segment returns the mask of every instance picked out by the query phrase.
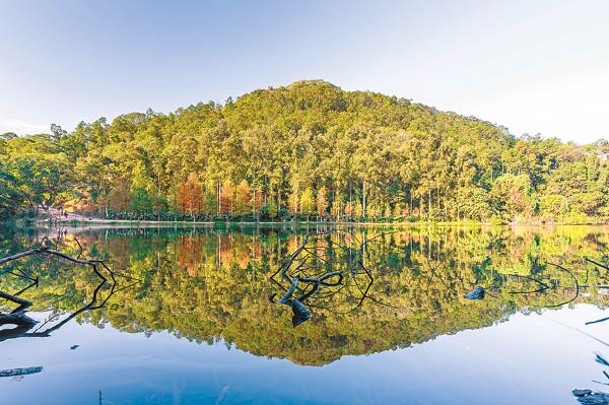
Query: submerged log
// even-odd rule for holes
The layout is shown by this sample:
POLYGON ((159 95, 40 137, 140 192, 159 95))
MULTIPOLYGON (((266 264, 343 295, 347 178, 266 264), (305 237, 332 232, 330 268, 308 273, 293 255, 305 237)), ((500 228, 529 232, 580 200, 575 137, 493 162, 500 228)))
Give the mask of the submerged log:
POLYGON ((311 318, 311 313, 302 302, 306 297, 302 297, 299 299, 292 297, 297 287, 299 281, 299 277, 295 277, 290 287, 286 293, 279 299, 278 303, 286 305, 291 307, 293 312, 292 323, 294 327, 298 326, 311 318))
POLYGON ((19 307, 12 311, 11 314, 17 314, 22 313, 28 308, 34 304, 30 301, 20 298, 15 295, 9 294, 3 291, 0 291, 0 298, 1 298, 12 301, 13 302, 19 304, 19 307))
POLYGON ((3 377, 11 377, 25 375, 33 374, 41 372, 43 370, 43 366, 37 366, 35 367, 19 368, 0 370, 0 378, 3 377))
POLYGON ((0 299, 7 299, 19 306, 8 314, 0 312, 0 326, 7 325, 14 325, 14 328, 0 328, 0 342, 9 339, 24 337, 48 337, 53 332, 69 322, 83 312, 103 307, 115 292, 116 284, 116 276, 122 277, 135 282, 123 288, 128 288, 142 281, 126 275, 116 273, 110 269, 103 260, 89 260, 81 259, 82 247, 77 239, 76 241, 81 249, 77 256, 73 257, 58 250, 45 247, 30 250, 6 257, 0 257, 0 265, 29 256, 42 255, 54 256, 73 263, 90 266, 93 271, 100 281, 93 293, 91 301, 55 325, 44 330, 39 330, 50 321, 45 321, 39 328, 32 332, 29 331, 39 322, 25 315, 27 311, 34 303, 17 296, 31 287, 38 285, 38 277, 32 277, 17 268, 18 273, 10 272, 7 273, 30 280, 32 284, 18 292, 13 294, 0 290, 0 299), (111 285, 109 294, 100 302, 97 297, 103 287, 109 282, 111 285), (103 269, 109 274, 110 280, 99 271, 103 269))
POLYGON ((28 327, 34 326, 37 322, 23 313, 11 314, 6 314, 0 313, 0 325, 15 325, 23 327, 28 327))
POLYGON ((292 308, 293 314, 292 321, 293 327, 296 327, 310 319, 312 315, 302 302, 295 298, 292 302, 292 308))

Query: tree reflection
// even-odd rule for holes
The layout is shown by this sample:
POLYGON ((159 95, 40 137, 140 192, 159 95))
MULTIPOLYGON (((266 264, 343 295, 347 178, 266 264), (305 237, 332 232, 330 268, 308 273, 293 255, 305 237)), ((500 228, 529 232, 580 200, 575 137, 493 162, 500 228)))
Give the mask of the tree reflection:
MULTIPOLYGON (((282 262, 277 271, 270 277, 271 281, 286 292, 277 302, 291 307, 293 311, 292 324, 295 328, 311 318, 311 314, 304 304, 305 300, 315 297, 309 305, 331 311, 337 310, 341 303, 336 301, 338 294, 344 289, 350 291, 349 298, 357 297, 359 292, 360 296, 357 304, 349 310, 349 313, 359 308, 367 297, 374 280, 370 272, 365 265, 367 244, 370 242, 365 236, 361 242, 352 234, 341 232, 333 232, 318 236, 305 235, 300 246, 282 262), (365 278, 363 283, 360 278, 365 278), (287 283, 288 287, 281 282, 287 283)), ((274 304, 275 293, 270 296, 270 301, 274 304)))
MULTIPOLYGON (((45 245, 5 257, 0 257, 0 265, 5 266, 0 270, 1 274, 19 281, 29 283, 14 293, 10 293, 6 290, 0 290, 0 297, 6 300, 5 307, 7 312, 0 312, 0 343, 7 340, 25 338, 42 338, 47 337, 83 313, 99 309, 105 306, 109 300, 118 290, 115 276, 130 278, 124 275, 119 275, 110 269, 103 261, 80 259, 83 249, 79 242, 75 240, 79 248, 78 256, 72 256, 58 249, 59 240, 55 245, 55 250, 45 245), (52 258, 58 258, 70 264, 80 266, 88 266, 94 271, 90 272, 98 279, 90 299, 78 309, 64 312, 68 314, 62 318, 60 312, 56 311, 41 323, 28 316, 28 311, 35 303, 20 296, 39 285, 40 277, 31 275, 22 269, 39 267, 39 271, 50 270, 49 265, 54 265, 52 258), (109 290, 102 298, 104 286, 109 290), (10 309, 8 302, 18 306, 10 309), (102 273, 105 269, 106 275, 102 273)), ((12 377, 17 382, 26 375, 43 372, 43 366, 29 367, 0 370, 0 377, 12 377)), ((54 307, 61 307, 61 301, 50 304, 54 307)), ((10 286, 6 279, 4 285, 10 286)))
MULTIPOLYGON (((150 333, 167 330, 182 338, 211 343, 220 340, 257 355, 289 359, 298 364, 322 365, 346 355, 377 352, 427 341, 439 335, 492 325, 518 311, 538 311, 571 300, 605 306, 609 301, 603 290, 587 287, 609 285, 609 272, 581 259, 585 257, 604 264, 602 247, 608 243, 608 234, 596 228, 576 227, 551 231, 542 229, 472 228, 387 229, 377 228, 328 228, 306 234, 284 227, 246 231, 199 229, 121 229, 84 232, 78 235, 85 257, 101 257, 112 268, 125 270, 122 274, 141 281, 129 290, 111 289, 110 281, 99 289, 96 306, 112 291, 113 299, 97 311, 81 311, 77 316, 96 325, 107 323, 126 332, 150 333), (295 329, 293 303, 296 298, 312 316, 295 329), (487 293, 483 300, 467 300, 464 295, 481 285, 487 293), (277 302, 294 286, 293 292, 285 300, 289 305, 272 305, 269 301, 277 302), (287 268, 284 260, 303 247, 287 268), (555 263, 570 270, 571 274, 547 263, 555 263)), ((73 314, 94 296, 99 280, 94 273, 34 261, 28 266, 20 264, 19 269, 37 268, 41 286, 26 290, 20 296, 33 303, 29 310, 56 310, 73 314)), ((28 235, 13 233, 10 238, 0 240, 0 253, 19 252, 32 241, 28 235)), ((28 280, 8 276, 2 283, 4 291, 19 291, 27 286, 28 280)), ((72 237, 67 237, 65 252, 76 254, 79 249, 72 237)))
POLYGON ((75 242, 79 248, 78 255, 75 257, 56 249, 43 246, 25 251, 9 256, 0 258, 0 264, 5 266, 0 273, 6 275, 10 275, 22 280, 26 280, 31 283, 13 294, 0 290, 0 297, 18 306, 6 313, 0 312, 0 326, 11 325, 15 327, 0 329, 0 342, 10 339, 29 337, 48 337, 55 331, 59 329, 83 313, 104 307, 117 290, 116 276, 123 277, 137 281, 127 276, 118 274, 113 271, 101 260, 93 260, 81 259, 82 247, 76 239, 75 242), (39 276, 33 277, 18 267, 17 263, 21 262, 20 266, 32 266, 32 259, 39 259, 39 263, 49 264, 52 258, 59 258, 62 262, 80 266, 89 266, 98 281, 89 300, 81 307, 73 311, 62 319, 57 312, 40 324, 27 315, 28 310, 34 303, 19 296, 34 287, 39 287, 39 276), (101 297, 104 286, 108 291, 105 297, 101 297), (106 272, 105 276, 102 271, 106 272))
MULTIPOLYGON (((115 289, 113 285, 110 291, 105 298, 100 300, 98 296, 106 281, 102 280, 95 289, 91 300, 79 309, 60 320, 56 314, 49 317, 39 326, 34 329, 38 322, 27 316, 25 310, 16 312, 14 311, 8 314, 4 314, 0 313, 0 326, 9 325, 15 325, 15 327, 10 329, 0 329, 0 342, 10 339, 30 337, 48 337, 53 333, 84 312, 102 308, 114 293, 115 289)), ((0 297, 8 299, 14 302, 19 302, 13 299, 9 299, 4 292, 0 291, 0 297)))

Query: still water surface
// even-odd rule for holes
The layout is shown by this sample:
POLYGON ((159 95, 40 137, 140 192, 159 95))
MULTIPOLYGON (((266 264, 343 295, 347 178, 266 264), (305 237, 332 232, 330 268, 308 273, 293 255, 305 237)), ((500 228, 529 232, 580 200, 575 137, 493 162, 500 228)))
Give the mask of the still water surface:
MULTIPOLYGON (((41 245, 55 247, 69 255, 104 259, 114 274, 104 283, 89 267, 67 264, 55 257, 37 256, 12 261, 0 269, 0 290, 14 294, 33 303, 26 315, 39 322, 27 331, 0 327, 0 373, 11 374, 0 378, 0 403, 100 403, 108 404, 157 403, 523 403, 578 404, 571 391, 577 387, 605 391, 609 368, 594 361, 596 353, 609 358, 609 322, 585 323, 607 317, 608 290, 609 272, 584 258, 607 263, 609 229, 596 227, 514 228, 447 228, 387 229, 313 228, 302 230, 287 227, 221 230, 195 228, 70 230, 60 235, 57 231, 1 229, 0 258, 41 245), (299 297, 310 318, 294 322, 296 312, 278 302, 299 276, 291 303, 299 297), (468 300, 463 297, 478 285, 487 290, 483 300, 468 300), (30 281, 25 275, 40 279, 37 286, 30 281), (315 283, 329 273, 340 274, 315 283)), ((8 302, 1 312, 9 313, 16 305, 8 302)))

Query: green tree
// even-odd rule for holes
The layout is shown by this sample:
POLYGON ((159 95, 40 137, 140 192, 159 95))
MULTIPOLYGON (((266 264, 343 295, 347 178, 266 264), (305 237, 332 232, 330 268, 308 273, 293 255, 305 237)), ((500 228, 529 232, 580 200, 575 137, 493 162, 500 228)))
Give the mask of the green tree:
MULTIPOLYGON (((458 212, 458 217, 460 218, 483 221, 489 221, 495 214, 492 204, 492 199, 489 192, 481 188, 468 186, 457 189, 456 208, 458 212)), ((503 207, 512 196, 508 194, 510 190, 503 190, 496 189, 497 202, 503 207)))
POLYGON ((300 204, 299 198, 299 194, 297 189, 294 189, 290 195, 288 201, 288 208, 290 212, 294 215, 298 213, 300 204))
POLYGON ((300 201, 301 207, 301 212, 307 215, 307 220, 310 215, 315 215, 316 209, 316 203, 313 190, 310 188, 306 188, 302 194, 300 201))
POLYGON ((515 176, 511 174, 505 174, 496 179, 491 192, 491 196, 494 202, 496 209, 500 212, 506 220, 519 222, 527 220, 531 218, 535 212, 537 202, 537 198, 530 181, 529 176, 525 175, 515 176))
POLYGON ((252 211, 251 198, 251 189, 248 182, 244 178, 239 184, 236 190, 234 204, 234 214, 240 216, 244 216, 250 214, 252 211))

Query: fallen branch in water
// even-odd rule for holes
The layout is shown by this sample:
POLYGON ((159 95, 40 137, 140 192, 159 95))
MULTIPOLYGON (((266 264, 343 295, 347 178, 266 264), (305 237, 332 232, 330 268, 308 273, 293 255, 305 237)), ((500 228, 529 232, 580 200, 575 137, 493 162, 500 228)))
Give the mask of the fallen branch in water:
POLYGON ((568 300, 552 306, 548 306, 548 308, 554 307, 558 307, 572 302, 579 296, 579 284, 577 279, 573 273, 573 272, 566 268, 560 265, 554 263, 548 262, 546 263, 566 272, 573 278, 575 287, 575 294, 572 298, 568 300))
POLYGON ((592 260, 586 257, 584 257, 584 260, 593 264, 594 264, 599 267, 603 268, 608 271, 609 271, 609 267, 607 267, 607 266, 592 260))
POLYGON ((287 292, 282 296, 278 302, 279 304, 283 304, 291 307, 293 311, 293 315, 292 320, 293 326, 295 327, 310 319, 311 315, 310 311, 306 308, 301 301, 309 297, 304 295, 301 299, 292 298, 292 296, 297 287, 300 278, 296 276, 287 292))
POLYGON ((0 370, 0 378, 3 377, 12 377, 32 374, 41 372, 43 370, 43 366, 39 366, 35 367, 19 368, 0 370))
POLYGON ((288 304, 288 303, 297 287, 299 279, 298 275, 297 277, 295 277, 290 287, 286 293, 282 296, 278 302, 278 303, 283 304, 288 304))
POLYGON ((63 253, 60 251, 46 247, 42 247, 37 249, 33 249, 10 256, 4 258, 0 258, 0 264, 6 263, 22 258, 35 255, 43 254, 54 255, 74 263, 85 265, 90 265, 93 269, 96 274, 103 280, 107 281, 107 279, 99 272, 98 267, 100 265, 107 269, 113 278, 113 273, 106 265, 104 261, 98 260, 85 260, 73 257, 63 253))
POLYGON ((551 288, 550 286, 543 282, 539 280, 525 275, 521 275, 513 273, 509 273, 511 274, 505 274, 508 276, 513 276, 523 278, 537 283, 541 286, 540 288, 536 290, 526 291, 510 291, 509 294, 514 294, 512 295, 520 294, 541 293, 546 291, 546 290, 551 288))
POLYGON ((609 317, 606 317, 598 320, 586 322, 585 325, 587 325, 603 322, 609 320, 609 317))
POLYGON ((38 322, 27 316, 26 311, 33 303, 17 296, 38 283, 38 277, 35 278, 18 269, 20 275, 10 271, 5 273, 33 281, 31 285, 14 294, 10 294, 4 291, 0 291, 0 297, 15 303, 19 306, 8 314, 0 313, 0 325, 17 325, 11 329, 0 329, 0 342, 9 339, 21 337, 48 337, 54 331, 58 329, 83 312, 103 307, 116 291, 116 282, 115 275, 136 281, 127 287, 130 287, 142 281, 132 277, 116 273, 108 267, 104 261, 95 259, 91 260, 81 259, 83 247, 77 242, 80 249, 78 256, 74 257, 55 249, 44 247, 29 250, 0 259, 0 265, 5 264, 23 258, 38 255, 50 255, 80 265, 90 266, 100 281, 93 293, 91 300, 82 307, 52 327, 45 330, 40 330, 49 323, 49 319, 32 332, 30 331, 38 322), (103 287, 110 282, 111 279, 111 287, 108 296, 100 302, 98 296, 103 287), (101 273, 102 268, 108 273, 109 278, 101 273))
POLYGON ((12 311, 11 314, 18 314, 23 312, 29 307, 34 304, 30 301, 26 300, 20 298, 15 295, 12 295, 7 293, 3 291, 0 291, 0 298, 3 298, 11 301, 17 304, 19 304, 19 307, 12 311))
MULTIPOLYGON (((342 289, 358 276, 365 273, 369 280, 364 292, 355 280, 355 284, 363 295, 356 308, 360 306, 367 297, 371 285, 374 280, 369 271, 364 265, 361 256, 365 253, 362 249, 363 243, 359 245, 357 249, 341 244, 344 240, 337 242, 328 234, 323 239, 319 236, 305 236, 300 246, 283 261, 270 280, 286 291, 276 303, 290 306, 294 312, 293 325, 296 326, 309 319, 311 315, 306 306, 318 307, 319 301, 323 302, 342 289), (305 304, 306 300, 315 295, 316 302, 309 304, 305 304), (323 240, 324 246, 317 246, 311 244, 323 240), (324 293, 319 292, 323 288, 328 288, 324 293), (345 283, 345 277, 350 277, 345 283)), ((276 293, 269 297, 270 303, 275 303, 276 293)))

